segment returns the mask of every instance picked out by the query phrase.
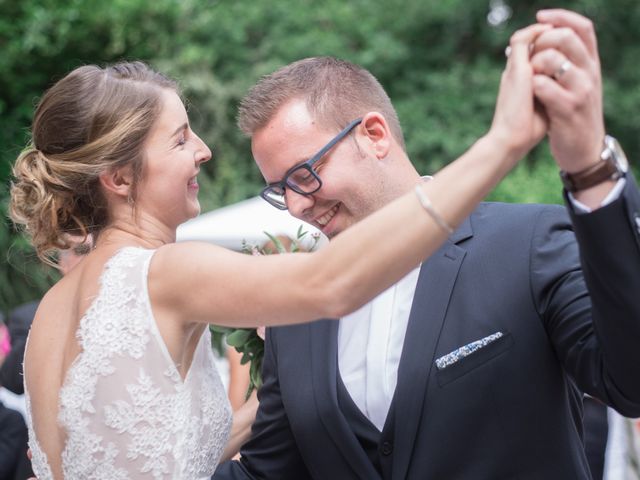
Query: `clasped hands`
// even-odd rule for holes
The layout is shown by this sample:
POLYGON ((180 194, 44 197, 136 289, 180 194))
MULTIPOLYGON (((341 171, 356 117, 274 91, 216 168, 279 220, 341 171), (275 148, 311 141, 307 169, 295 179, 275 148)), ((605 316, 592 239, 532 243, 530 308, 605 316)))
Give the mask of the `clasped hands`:
POLYGON ((603 117, 601 76, 596 37, 592 21, 574 12, 560 9, 538 11, 536 18, 538 23, 517 31, 512 36, 505 52, 508 57, 497 102, 494 124, 505 129, 517 145, 522 147, 518 153, 523 155, 547 134, 549 139, 551 151, 560 169, 571 173, 583 170, 599 161, 605 133, 603 117))

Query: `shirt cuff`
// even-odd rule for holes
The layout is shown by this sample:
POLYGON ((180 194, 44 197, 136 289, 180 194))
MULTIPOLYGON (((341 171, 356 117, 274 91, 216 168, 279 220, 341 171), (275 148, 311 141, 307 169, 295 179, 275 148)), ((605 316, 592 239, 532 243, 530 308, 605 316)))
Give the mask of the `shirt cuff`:
MULTIPOLYGON (((600 205, 601 208, 613 202, 619 198, 626 184, 626 178, 622 177, 617 182, 606 197, 603 200, 600 205)), ((582 214, 591 213, 592 209, 575 199, 572 193, 568 192, 568 196, 572 205, 574 209, 577 214, 582 214)))

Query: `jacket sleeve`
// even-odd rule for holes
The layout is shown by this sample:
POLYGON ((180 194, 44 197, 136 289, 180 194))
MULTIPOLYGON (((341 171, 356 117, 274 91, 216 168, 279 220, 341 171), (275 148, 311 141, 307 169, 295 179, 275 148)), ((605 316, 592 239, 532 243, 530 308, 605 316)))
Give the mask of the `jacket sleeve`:
POLYGON ((27 440, 27 429, 20 413, 7 408, 0 402, 0 478, 4 479, 13 478, 20 463, 25 463, 26 458, 27 440))
POLYGON ((303 480, 311 477, 304 464, 291 430, 280 392, 277 364, 277 329, 269 328, 267 332, 265 344, 265 353, 262 370, 263 384, 258 393, 258 398, 260 403, 255 421, 253 425, 251 438, 244 444, 240 452, 242 458, 238 461, 228 461, 219 466, 212 479, 217 480, 260 479, 303 480))
POLYGON ((581 390, 603 401, 626 416, 640 416, 640 356, 638 348, 640 344, 640 242, 638 230, 640 226, 640 196, 633 179, 630 175, 622 195, 612 203, 589 214, 576 214, 568 206, 573 226, 554 214, 545 213, 540 218, 533 238, 531 252, 531 283, 534 297, 557 355, 566 370, 581 390))

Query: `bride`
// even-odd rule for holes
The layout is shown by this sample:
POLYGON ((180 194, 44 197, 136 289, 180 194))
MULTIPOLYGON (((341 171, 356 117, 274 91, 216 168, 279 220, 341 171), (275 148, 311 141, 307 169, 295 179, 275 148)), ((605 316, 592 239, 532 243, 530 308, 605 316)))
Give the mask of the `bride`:
MULTIPOLYGON (((508 170, 544 135, 546 126, 533 109, 528 47, 543 27, 533 25, 514 37, 491 129, 468 152, 427 182, 338 236, 328 246, 315 253, 252 257, 203 243, 174 243, 178 225, 199 213, 197 176, 202 164, 211 159, 211 151, 192 130, 175 83, 140 62, 118 64, 104 69, 93 66, 79 67, 55 84, 41 99, 34 116, 31 145, 16 159, 11 195, 11 216, 25 227, 40 258, 52 264, 56 252, 70 247, 70 235, 93 235, 95 248, 44 296, 32 325, 25 357, 25 379, 34 470, 40 479, 198 478, 212 475, 218 462, 234 454, 249 434, 249 420, 232 422, 230 408, 212 360, 207 323, 243 327, 307 322, 319 318, 338 318, 354 310, 404 276, 443 242, 450 227, 457 225, 508 170)), ((351 134, 362 135, 359 126, 351 134)))

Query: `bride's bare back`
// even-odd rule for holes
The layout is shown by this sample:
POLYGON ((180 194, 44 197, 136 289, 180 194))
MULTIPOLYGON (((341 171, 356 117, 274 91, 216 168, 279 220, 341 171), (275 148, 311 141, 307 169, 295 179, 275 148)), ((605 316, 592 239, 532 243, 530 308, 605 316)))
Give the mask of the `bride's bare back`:
POLYGON ((169 352, 154 318, 147 288, 148 269, 154 250, 128 247, 118 251, 105 265, 99 288, 95 271, 100 264, 92 258, 60 282, 43 301, 30 335, 26 358, 26 392, 35 430, 30 426, 34 470, 40 479, 53 478, 82 479, 98 472, 100 478, 193 478, 211 475, 225 447, 232 418, 225 392, 214 367, 208 331, 201 330, 191 364, 184 379, 169 352), (67 312, 57 322, 51 319, 63 312, 66 299, 77 313, 86 306, 81 320, 67 312))

